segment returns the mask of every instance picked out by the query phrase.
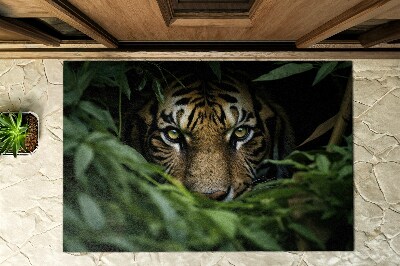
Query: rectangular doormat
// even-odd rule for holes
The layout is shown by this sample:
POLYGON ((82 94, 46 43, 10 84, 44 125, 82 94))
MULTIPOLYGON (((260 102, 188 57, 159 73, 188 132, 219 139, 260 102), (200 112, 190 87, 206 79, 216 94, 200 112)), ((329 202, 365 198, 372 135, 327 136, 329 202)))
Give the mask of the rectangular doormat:
POLYGON ((236 251, 353 250, 353 173, 352 132, 352 62, 324 61, 320 62, 194 61, 113 61, 89 62, 65 61, 64 66, 64 213, 63 244, 65 252, 178 251, 236 251))

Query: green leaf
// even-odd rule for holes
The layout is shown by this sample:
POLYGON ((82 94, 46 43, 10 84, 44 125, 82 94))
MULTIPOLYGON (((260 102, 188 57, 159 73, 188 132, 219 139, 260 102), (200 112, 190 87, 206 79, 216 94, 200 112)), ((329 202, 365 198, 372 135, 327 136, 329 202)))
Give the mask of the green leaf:
POLYGON ((317 244, 320 249, 325 250, 325 246, 322 242, 315 234, 315 233, 308 228, 303 225, 295 223, 292 223, 288 225, 288 229, 289 228, 296 232, 303 237, 317 244))
POLYGON ((117 82, 118 86, 122 92, 122 93, 126 95, 129 100, 130 100, 131 90, 129 86, 127 78, 124 72, 117 73, 119 74, 115 76, 116 84, 117 82))
POLYGON ((138 91, 142 91, 145 87, 147 82, 147 78, 145 75, 142 79, 142 80, 137 89, 138 91))
POLYGON ((344 166, 339 170, 338 175, 339 178, 343 178, 348 176, 352 176, 353 172, 353 165, 346 165, 344 166))
POLYGON ((64 156, 70 152, 78 146, 80 144, 77 141, 68 137, 69 138, 64 137, 63 144, 63 148, 64 156))
POLYGON ((81 93, 77 90, 72 90, 70 91, 64 92, 64 96, 63 101, 64 106, 68 106, 76 104, 79 100, 81 96, 81 93))
POLYGON ((65 222, 69 222, 73 224, 78 225, 82 223, 83 222, 80 218, 76 211, 71 208, 66 204, 63 208, 63 218, 65 222))
POLYGON ((12 138, 10 137, 7 139, 3 141, 5 141, 0 151, 0 154, 2 154, 9 151, 10 145, 12 142, 12 138))
POLYGON ((94 86, 102 88, 107 87, 112 87, 110 88, 118 87, 118 86, 115 80, 109 77, 96 75, 96 77, 92 82, 91 84, 94 86))
POLYGON ((70 138, 75 139, 80 139, 85 137, 88 133, 88 129, 86 124, 85 124, 81 121, 73 117, 70 119, 64 116, 63 121, 63 128, 64 134, 70 138))
POLYGON ((328 219, 334 217, 336 214, 337 216, 337 214, 336 210, 332 209, 329 209, 325 211, 321 217, 322 220, 328 219))
POLYGON ((159 208, 159 209, 163 216, 165 222, 167 223, 174 222, 177 218, 177 214, 175 210, 176 209, 173 209, 169 201, 165 198, 159 193, 157 193, 153 190, 150 191, 150 196, 152 197, 153 201, 159 208))
POLYGON ((11 128, 13 126, 12 121, 10 117, 10 116, 3 115, 5 116, 3 117, 6 122, 9 128, 10 127, 11 128))
POLYGON ((255 228, 258 230, 251 230, 250 228, 246 227, 241 227, 241 234, 249 240, 255 245, 259 248, 266 251, 278 251, 282 250, 282 248, 274 238, 260 228, 255 228))
POLYGON ((177 211, 173 207, 168 199, 158 191, 153 189, 154 188, 149 188, 148 191, 150 196, 157 207, 163 218, 167 230, 172 239, 178 242, 186 240, 186 234, 185 230, 182 230, 182 223, 179 223, 177 211))
POLYGON ((68 75, 65 79, 71 82, 64 81, 65 85, 64 100, 64 105, 68 106, 71 105, 77 104, 85 91, 89 86, 96 75, 97 69, 95 66, 95 64, 87 61, 83 63, 83 65, 76 74, 67 66, 65 69, 64 74, 68 75))
POLYGON ((111 245, 121 250, 122 251, 131 252, 139 249, 134 245, 133 246, 132 241, 127 240, 129 239, 123 238, 126 236, 122 235, 111 235, 113 236, 108 236, 104 238, 100 239, 100 242, 107 245, 111 245))
POLYGON ((17 124, 16 122, 18 128, 19 126, 20 128, 22 121, 22 114, 23 113, 19 112, 17 118, 17 124))
POLYGON ((219 82, 221 81, 221 74, 222 76, 220 62, 216 61, 212 62, 208 62, 211 69, 215 75, 217 77, 219 82))
POLYGON ((307 152, 295 150, 290 155, 285 158, 290 159, 297 161, 298 162, 305 162, 314 161, 315 159, 315 155, 310 153, 311 152, 307 152))
POLYGON ((6 139, 10 137, 10 136, 7 131, 4 131, 4 132, 0 130, 0 144, 6 140, 6 139))
POLYGON ((26 146, 24 145, 25 139, 25 134, 21 134, 15 137, 13 143, 14 141, 13 145, 15 150, 14 157, 16 157, 18 152, 22 149, 20 148, 26 146))
POLYGON ((9 117, 11 122, 12 127, 16 127, 16 124, 14 118, 15 120, 15 115, 13 113, 9 113, 9 117))
POLYGON ((344 156, 347 155, 348 155, 348 151, 345 147, 341 147, 334 145, 328 145, 327 148, 328 151, 337 153, 344 156))
MULTIPOLYGON (((114 157, 118 159, 120 163, 128 164, 129 165, 130 163, 134 163, 133 167, 137 167, 137 163, 142 164, 147 163, 147 162, 141 154, 131 147, 122 143, 116 138, 113 137, 106 140, 101 141, 92 144, 96 146, 96 149, 104 151, 115 151, 114 157)), ((107 152, 111 155, 113 153, 107 152)))
POLYGON ((266 81, 282 79, 290 76, 308 71, 312 69, 313 65, 310 63, 304 63, 300 64, 296 63, 289 63, 272 70, 268 73, 261 76, 256 79, 252 80, 255 81, 266 81))
POLYGON ((345 62, 340 62, 336 68, 336 69, 340 69, 347 68, 352 66, 352 62, 350 61, 343 61, 345 62))
POLYGON ((318 169, 324 173, 329 173, 330 166, 331 164, 327 156, 320 154, 319 153, 316 157, 316 162, 318 169))
POLYGON ((291 159, 277 160, 272 160, 268 159, 266 160, 265 160, 261 163, 270 163, 268 162, 278 165, 289 165, 295 167, 297 169, 301 170, 305 170, 309 168, 308 166, 297 162, 291 159))
POLYGON ((10 121, 8 120, 10 119, 6 119, 6 116, 0 115, 0 123, 2 126, 6 126, 8 127, 12 126, 10 121))
POLYGON ((88 167, 92 160, 94 156, 94 153, 92 148, 86 144, 83 143, 77 148, 74 159, 74 165, 75 175, 78 177, 82 176, 88 167))
POLYGON ((103 126, 108 128, 112 130, 112 132, 116 133, 116 134, 118 133, 118 129, 113 118, 108 110, 103 110, 102 115, 103 113, 103 120, 101 120, 103 126))
POLYGON ((79 237, 73 237, 65 236, 64 234, 64 242, 63 240, 64 245, 64 249, 69 251, 72 252, 84 252, 88 250, 88 247, 83 243, 79 237))
POLYGON ((332 73, 335 69, 338 64, 338 62, 325 62, 327 63, 323 63, 321 67, 318 71, 312 85, 313 86, 317 84, 322 80, 328 75, 332 73))
POLYGON ((95 118, 105 127, 103 128, 108 128, 112 130, 112 131, 116 133, 119 131, 118 130, 115 124, 114 120, 108 110, 106 110, 102 109, 95 104, 89 101, 81 101, 78 106, 81 110, 83 110, 94 117, 95 118))
POLYGON ((25 144, 26 135, 24 134, 19 136, 19 141, 18 139, 20 148, 21 149, 26 152, 29 152, 26 147, 25 144))
POLYGON ((64 65, 63 69, 64 87, 64 94, 66 90, 67 91, 70 91, 75 88, 76 84, 76 74, 72 69, 70 63, 71 62, 65 62, 64 65))
POLYGON ((98 230, 102 229, 106 225, 106 221, 102 211, 96 202, 89 195, 82 193, 81 192, 78 196, 78 201, 81 213, 85 221, 90 228, 94 230, 98 230))
POLYGON ((203 211, 205 215, 212 219, 213 222, 219 227, 221 231, 225 233, 225 235, 232 239, 235 237, 237 230, 237 226, 239 222, 239 217, 235 214, 231 212, 220 210, 207 209, 203 211))
POLYGON ((92 80, 95 76, 96 74, 97 68, 93 67, 90 66, 92 66, 91 62, 87 61, 85 62, 84 62, 83 66, 78 73, 77 78, 77 88, 75 88, 81 92, 81 95, 87 88, 90 84, 92 80))
POLYGON ((23 126, 19 128, 20 135, 21 134, 22 134, 26 132, 28 128, 29 127, 23 126))
POLYGON ((13 155, 16 159, 17 155, 19 148, 19 142, 17 141, 13 141, 12 146, 13 155))
POLYGON ((294 196, 297 195, 303 191, 299 188, 295 187, 291 188, 278 188, 280 187, 272 189, 268 190, 268 189, 253 192, 252 190, 250 193, 254 192, 251 198, 247 199, 247 201, 254 201, 262 203, 265 202, 266 204, 270 204, 269 200, 270 201, 282 198, 289 198, 294 196), (254 195, 258 194, 261 196, 256 196, 254 195))
POLYGON ((96 132, 91 133, 86 139, 87 142, 92 142, 90 143, 96 144, 97 142, 109 139, 111 137, 110 134, 96 131, 96 132))
POLYGON ((163 103, 165 99, 164 100, 163 90, 161 85, 158 79, 154 79, 152 85, 153 91, 154 91, 157 98, 158 102, 163 103))
POLYGON ((99 107, 95 104, 89 101, 80 101, 79 105, 78 107, 82 110, 86 112, 91 115, 98 120, 102 121, 103 119, 103 112, 104 110, 99 107))

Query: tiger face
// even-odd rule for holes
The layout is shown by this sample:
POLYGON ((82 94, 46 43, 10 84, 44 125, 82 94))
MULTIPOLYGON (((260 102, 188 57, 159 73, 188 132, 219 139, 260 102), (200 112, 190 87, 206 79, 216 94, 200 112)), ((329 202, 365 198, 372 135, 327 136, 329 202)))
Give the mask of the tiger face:
POLYGON ((232 79, 217 83, 198 80, 184 87, 177 82, 173 83, 164 91, 165 101, 161 103, 154 100, 149 102, 139 113, 140 123, 132 130, 132 137, 137 139, 136 145, 150 161, 164 166, 167 172, 182 182, 189 190, 203 194, 213 199, 222 200, 229 200, 234 198, 250 187, 256 178, 257 167, 264 158, 273 158, 275 141, 276 125, 273 130, 267 127, 272 121, 276 122, 278 117, 275 111, 256 96, 251 94, 246 86, 232 79))

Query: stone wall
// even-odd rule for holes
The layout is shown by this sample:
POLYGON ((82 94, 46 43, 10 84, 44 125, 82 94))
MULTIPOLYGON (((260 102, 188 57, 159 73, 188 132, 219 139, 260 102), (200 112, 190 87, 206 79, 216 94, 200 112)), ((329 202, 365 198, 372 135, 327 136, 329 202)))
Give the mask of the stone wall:
POLYGON ((40 147, 33 156, 22 156, 16 160, 11 156, 0 156, 0 265, 152 265, 326 265, 400 265, 400 60, 354 60, 354 108, 355 212, 355 252, 237 252, 177 253, 98 253, 70 254, 62 252, 62 68, 63 62, 58 60, 0 60, 0 112, 10 109, 33 110, 41 117, 40 134, 40 147))

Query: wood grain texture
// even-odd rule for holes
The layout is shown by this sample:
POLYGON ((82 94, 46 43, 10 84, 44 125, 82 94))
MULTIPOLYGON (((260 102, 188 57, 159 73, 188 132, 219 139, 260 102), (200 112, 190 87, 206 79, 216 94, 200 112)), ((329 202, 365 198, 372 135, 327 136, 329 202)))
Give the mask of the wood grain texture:
POLYGON ((362 45, 367 48, 378 44, 392 41, 400 39, 400 21, 393 21, 374 28, 371 30, 366 32, 359 36, 359 40, 362 45))
POLYGON ((254 2, 254 0, 231 1, 229 0, 217 1, 219 0, 210 1, 198 0, 200 1, 168 0, 161 0, 164 1, 168 1, 173 8, 175 13, 182 12, 194 12, 198 13, 204 11, 209 11, 213 10, 222 12, 231 11, 248 12, 254 2))
MULTIPOLYGON (((14 47, 15 43, 18 42, 27 43, 25 42, 30 42, 28 38, 19 34, 5 30, 4 30, 0 28, 0 42, 12 42, 12 46, 14 47)), ((17 48, 16 46, 15 48, 17 48)))
MULTIPOLYGON (((62 20, 105 46, 109 48, 114 48, 118 47, 118 41, 110 34, 89 17, 65 0, 37 0, 41 4, 43 8, 56 17, 62 20)), ((119 17, 116 13, 113 19, 119 17)))
POLYGON ((234 18, 236 17, 228 18, 181 18, 177 17, 179 18, 172 18, 170 21, 170 27, 189 27, 187 26, 194 27, 234 27, 241 28, 243 27, 248 28, 252 26, 251 20, 248 18, 234 18))
POLYGON ((7 17, 18 18, 23 18, 40 17, 42 18, 47 17, 51 17, 52 15, 41 7, 37 1, 33 0, 0 0, 0 15, 7 17))
POLYGON ((179 2, 176 0, 156 0, 166 25, 169 27, 237 27, 252 27, 251 20, 250 20, 261 0, 254 0, 247 2, 226 2, 222 1, 218 2, 179 2), (241 12, 236 10, 235 8, 239 9, 238 6, 242 6, 243 11, 241 12), (211 12, 213 8, 216 9, 223 9, 218 12, 211 12), (210 8, 206 11, 202 11, 202 8, 210 8))
MULTIPOLYGON (((0 12, 7 12, 11 15, 28 17, 32 16, 59 17, 69 24, 107 47, 117 47, 118 43, 125 41, 209 41, 213 40, 230 41, 253 41, 257 40, 266 41, 296 41, 328 21, 333 20, 353 7, 373 0, 260 0, 255 0, 253 6, 248 15, 250 21, 246 19, 224 20, 217 18, 206 20, 197 19, 177 20, 168 28, 156 0, 98 0, 94 1, 64 0, 0 0, 0 12)), ((393 16, 400 13, 400 4, 392 9, 390 8, 381 15, 393 16)), ((393 0, 389 3, 400 3, 400 0, 393 0)), ((380 4, 388 0, 380 0, 380 4)))
POLYGON ((252 5, 248 13, 248 17, 251 19, 253 19, 254 14, 255 14, 258 9, 260 5, 263 0, 255 0, 252 5))
POLYGON ((347 50, 339 51, 312 51, 290 52, 196 52, 153 52, 123 51, 112 49, 28 49, 0 49, 0 59, 63 59, 86 60, 152 60, 156 61, 161 60, 192 60, 196 61, 209 60, 222 60, 229 61, 252 60, 341 60, 364 59, 400 59, 400 54, 399 50, 395 51, 377 51, 373 49, 368 51, 351 51, 347 50))
POLYGON ((156 0, 160 10, 162 16, 165 22, 165 25, 169 26, 174 15, 173 12, 172 6, 171 6, 169 1, 163 0, 156 0))
POLYGON ((55 46, 59 46, 60 40, 44 32, 40 31, 40 30, 25 23, 16 19, 0 17, 0 28, 6 31, 23 36, 23 39, 32 41, 33 42, 40 43, 46 45, 55 46))
POLYGON ((365 0, 354 6, 344 12, 318 27, 303 36, 296 41, 296 46, 299 48, 305 48, 317 43, 335 34, 367 20, 375 17, 380 13, 382 13, 400 4, 400 0, 365 0))
POLYGON ((363 0, 288 0, 266 0, 258 1, 258 7, 252 11, 252 27, 236 27, 232 24, 221 27, 198 26, 172 27, 167 26, 156 0, 132 0, 128 1, 122 0, 103 0, 91 1, 69 0, 69 2, 79 9, 117 39, 121 41, 158 41, 163 40, 178 41, 191 40, 195 41, 220 40, 251 40, 294 41, 318 26, 342 13, 363 0))
POLYGON ((400 19, 400 5, 386 11, 382 13, 375 17, 377 19, 400 19))
MULTIPOLYGON (((226 52, 270 52, 277 51, 281 52, 285 51, 289 52, 293 52, 292 48, 288 49, 284 47, 272 49, 267 49, 268 45, 266 43, 265 47, 259 47, 256 49, 250 47, 238 49, 234 49, 230 48, 230 45, 224 45, 224 50, 220 47, 219 49, 211 48, 194 51, 190 49, 182 47, 182 48, 170 49, 151 48, 146 49, 146 46, 142 45, 136 49, 132 49, 132 43, 121 42, 118 50, 122 52, 132 51, 163 52, 169 51, 170 52, 180 52, 184 51, 191 52, 209 51, 226 52)), ((360 42, 356 40, 338 41, 330 40, 326 40, 322 42, 314 45, 311 48, 306 50, 311 52, 315 50, 319 52, 325 51, 328 52, 341 50, 342 52, 353 51, 359 52, 364 49, 360 42)), ((0 40, 0 50, 7 50, 11 51, 17 49, 23 48, 30 49, 30 51, 37 51, 34 49, 43 49, 48 47, 42 44, 37 44, 32 42, 21 37, 16 41, 12 41, 13 37, 7 36, 4 41, 0 40)), ((60 46, 55 49, 48 50, 51 52, 55 52, 59 48, 72 51, 74 49, 100 49, 105 47, 93 40, 61 40, 60 46)), ((389 49, 388 52, 393 53, 397 52, 400 53, 400 43, 381 43, 371 48, 371 52, 376 51, 382 52, 383 51, 389 49)), ((177 42, 162 42, 162 46, 175 45, 177 42)), ((0 36, 6 35, 9 33, 1 30, 0 31, 0 36)), ((245 42, 249 44, 250 42, 245 42)))

